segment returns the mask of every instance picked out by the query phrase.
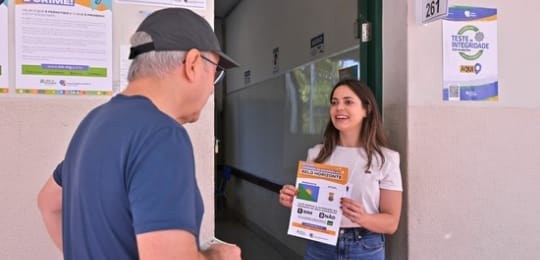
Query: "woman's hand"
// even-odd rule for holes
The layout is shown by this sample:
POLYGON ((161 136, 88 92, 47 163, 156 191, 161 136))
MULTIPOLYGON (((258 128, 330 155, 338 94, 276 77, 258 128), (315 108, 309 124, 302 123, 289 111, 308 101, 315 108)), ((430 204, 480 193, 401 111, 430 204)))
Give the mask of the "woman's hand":
POLYGON ((354 200, 347 198, 341 198, 341 205, 343 213, 343 217, 344 216, 348 218, 354 223, 361 225, 359 226, 364 226, 363 224, 365 221, 370 215, 370 214, 366 212, 363 206, 358 202, 354 200))
POLYGON ((279 198, 279 200, 280 204, 288 208, 291 208, 292 206, 293 199, 296 195, 298 191, 294 186, 290 185, 284 185, 280 191, 279 198))

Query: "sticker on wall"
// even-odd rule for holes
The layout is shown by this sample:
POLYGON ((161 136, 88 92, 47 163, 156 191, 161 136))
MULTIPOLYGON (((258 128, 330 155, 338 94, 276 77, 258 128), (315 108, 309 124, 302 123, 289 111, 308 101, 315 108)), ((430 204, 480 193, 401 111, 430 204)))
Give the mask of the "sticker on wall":
POLYGON ((273 50, 273 72, 274 74, 278 72, 279 72, 279 47, 275 47, 273 50))
POLYGON ((316 56, 316 55, 324 53, 324 33, 321 34, 316 36, 312 38, 310 42, 311 52, 311 56, 316 56))
POLYGON ((497 25, 497 9, 490 8, 457 6, 449 8, 448 14, 447 18, 443 21, 443 58, 444 64, 443 87, 443 100, 448 101, 498 101, 498 95, 497 25))
POLYGON ((8 93, 9 88, 8 83, 9 85, 8 79, 9 75, 8 68, 8 12, 8 1, 0 0, 0 94, 8 93))
POLYGON ((250 70, 246 70, 244 73, 244 83, 245 85, 249 85, 251 82, 251 74, 250 70))

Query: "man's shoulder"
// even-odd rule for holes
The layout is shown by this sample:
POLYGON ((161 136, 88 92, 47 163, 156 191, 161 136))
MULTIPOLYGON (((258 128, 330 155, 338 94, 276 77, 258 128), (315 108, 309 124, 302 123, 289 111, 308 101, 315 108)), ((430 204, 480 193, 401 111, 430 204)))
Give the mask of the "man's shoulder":
POLYGON ((159 110, 151 101, 144 97, 140 96, 128 97, 130 96, 117 95, 107 102, 97 107, 88 114, 87 118, 95 123, 96 122, 101 122, 110 126, 111 127, 119 127, 129 129, 145 129, 149 131, 154 131, 161 128, 168 127, 182 131, 183 127, 173 119, 168 116, 159 110))
POLYGON ((144 99, 140 99, 118 100, 114 98, 108 102, 97 107, 88 113, 79 126, 73 138, 76 142, 83 139, 90 140, 96 144, 102 144, 101 148, 115 146, 119 148, 138 151, 150 143, 171 143, 171 145, 175 145, 179 143, 190 143, 189 136, 183 126, 159 110, 151 103, 144 99))

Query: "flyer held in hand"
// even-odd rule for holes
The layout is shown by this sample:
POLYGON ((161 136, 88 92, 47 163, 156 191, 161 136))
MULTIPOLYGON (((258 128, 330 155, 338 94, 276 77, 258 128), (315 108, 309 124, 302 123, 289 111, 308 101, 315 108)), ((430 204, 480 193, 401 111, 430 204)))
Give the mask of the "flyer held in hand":
POLYGON ((298 193, 293 201, 289 225, 288 234, 332 245, 336 245, 342 216, 342 212, 340 208, 340 201, 341 197, 350 197, 350 192, 351 188, 348 184, 349 177, 348 168, 344 167, 300 161, 299 161, 297 173, 296 188, 298 189, 298 193))

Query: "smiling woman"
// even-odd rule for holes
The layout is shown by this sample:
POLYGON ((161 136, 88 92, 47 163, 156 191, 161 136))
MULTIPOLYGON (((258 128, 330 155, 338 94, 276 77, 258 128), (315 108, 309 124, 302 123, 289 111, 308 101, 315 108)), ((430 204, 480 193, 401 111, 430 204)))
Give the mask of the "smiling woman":
POLYGON ((368 164, 365 166, 367 171, 371 165, 372 159, 374 152, 378 153, 383 163, 385 158, 381 151, 380 147, 387 146, 387 141, 382 128, 382 119, 374 96, 368 86, 364 82, 353 80, 345 80, 337 83, 330 94, 331 97, 330 120, 327 125, 324 135, 324 146, 315 160, 317 162, 323 162, 329 157, 336 145, 351 147, 361 146, 366 149, 368 164))
MULTIPOLYGON (((402 198, 402 184, 399 166, 399 154, 387 148, 387 141, 383 133, 381 116, 374 96, 369 88, 365 83, 355 80, 342 80, 333 87, 330 96, 330 119, 324 132, 323 143, 315 146, 308 151, 308 161, 329 164, 348 168, 351 176, 349 183, 354 187, 349 198, 341 198, 342 217, 337 245, 333 246, 315 241, 308 241, 304 259, 335 259, 341 256, 347 256, 357 259, 385 259, 384 234, 393 234, 397 229, 400 217, 402 198)), ((285 207, 290 208, 294 198, 301 198, 310 197, 307 188, 300 186, 284 185, 280 191, 279 202, 285 207)))
POLYGON ((341 85, 335 89, 331 100, 330 117, 332 123, 343 135, 348 134, 357 135, 360 129, 362 122, 366 115, 366 111, 362 105, 362 101, 347 85, 341 85))

